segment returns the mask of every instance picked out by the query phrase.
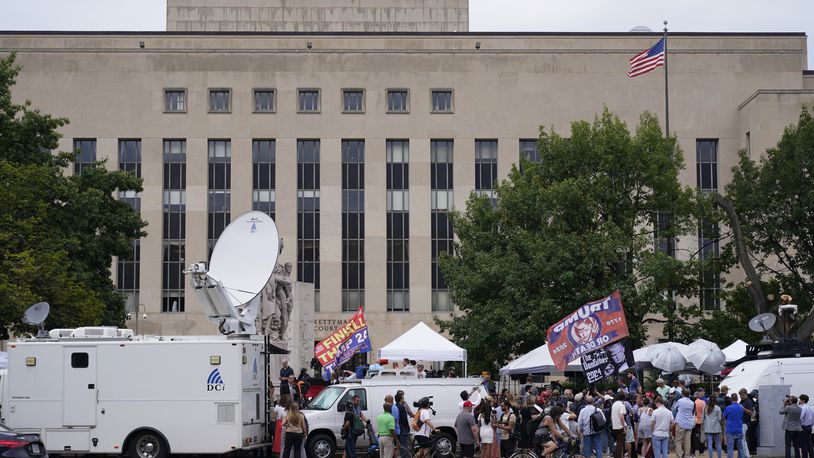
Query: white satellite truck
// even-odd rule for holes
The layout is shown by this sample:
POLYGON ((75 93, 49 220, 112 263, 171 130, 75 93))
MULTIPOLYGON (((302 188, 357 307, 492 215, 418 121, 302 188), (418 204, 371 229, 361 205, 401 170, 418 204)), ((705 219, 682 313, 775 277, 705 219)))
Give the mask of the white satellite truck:
POLYGON ((239 216, 224 230, 213 252, 210 265, 192 264, 186 272, 206 314, 224 335, 218 336, 135 336, 131 330, 107 327, 43 330, 49 306, 45 303, 35 304, 26 314, 25 322, 41 327, 37 337, 13 341, 8 344, 8 372, 2 384, 2 422, 21 432, 40 433, 49 454, 125 454, 139 458, 164 458, 170 453, 219 454, 268 446, 268 373, 270 346, 256 335, 255 322, 260 306, 260 292, 269 280, 282 246, 275 223, 264 213, 250 212, 239 216))

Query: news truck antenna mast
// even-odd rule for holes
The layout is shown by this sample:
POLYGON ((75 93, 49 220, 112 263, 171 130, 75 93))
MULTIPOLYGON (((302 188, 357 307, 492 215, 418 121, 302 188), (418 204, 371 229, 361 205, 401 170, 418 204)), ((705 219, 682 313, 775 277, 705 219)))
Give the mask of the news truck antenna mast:
POLYGON ((189 275, 191 285, 202 306, 204 313, 213 323, 217 324, 220 332, 226 335, 249 335, 257 333, 256 321, 261 305, 261 294, 271 277, 283 244, 274 221, 267 214, 256 211, 252 211, 239 215, 226 227, 215 245, 209 264, 202 262, 192 264, 183 272, 189 275))

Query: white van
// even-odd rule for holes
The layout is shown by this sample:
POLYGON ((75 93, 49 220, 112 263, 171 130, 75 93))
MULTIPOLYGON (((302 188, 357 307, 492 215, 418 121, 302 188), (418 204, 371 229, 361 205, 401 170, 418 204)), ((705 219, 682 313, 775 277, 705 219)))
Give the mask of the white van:
MULTIPOLYGON (((345 411, 345 407, 354 395, 360 395, 360 406, 375 428, 375 418, 381 413, 385 395, 395 395, 398 390, 404 390, 405 400, 413 410, 412 404, 423 397, 432 396, 433 408, 436 412, 431 421, 441 432, 442 436, 438 443, 438 449, 445 458, 454 456, 457 439, 454 429, 454 422, 459 412, 458 404, 461 400, 460 393, 465 390, 469 393, 483 381, 479 378, 450 378, 410 379, 378 377, 372 379, 365 379, 355 383, 349 383, 327 386, 303 410, 309 425, 309 432, 306 444, 306 450, 310 458, 332 458, 336 451, 344 447, 344 441, 340 437, 345 411)), ((368 437, 360 437, 357 443, 357 448, 366 449, 370 443, 368 437)))
POLYGON ((804 393, 814 396, 814 389, 812 389, 812 380, 814 380, 814 357, 803 357, 797 358, 760 359, 743 362, 734 368, 727 377, 722 380, 720 384, 728 386, 731 393, 737 393, 742 387, 749 392, 763 385, 791 385, 791 394, 797 395, 804 393))

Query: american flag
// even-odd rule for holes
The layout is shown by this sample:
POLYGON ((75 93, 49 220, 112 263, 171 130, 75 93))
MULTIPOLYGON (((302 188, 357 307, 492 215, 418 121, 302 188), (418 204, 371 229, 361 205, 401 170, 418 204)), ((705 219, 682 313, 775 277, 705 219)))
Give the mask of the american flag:
POLYGON ((665 56, 665 49, 664 38, 663 38, 647 50, 640 53, 630 59, 630 68, 628 72, 628 77, 635 77, 647 73, 660 66, 664 66, 665 56))

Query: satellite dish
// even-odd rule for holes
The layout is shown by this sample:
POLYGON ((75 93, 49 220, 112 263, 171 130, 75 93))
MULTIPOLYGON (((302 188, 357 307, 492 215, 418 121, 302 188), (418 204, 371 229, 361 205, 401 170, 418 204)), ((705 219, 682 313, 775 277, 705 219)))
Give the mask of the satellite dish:
POLYGON ((748 326, 752 331, 765 333, 775 325, 776 321, 776 316, 771 313, 764 313, 754 317, 749 321, 748 326))
POLYGON ((629 31, 632 32, 651 32, 653 31, 649 28, 645 26, 635 26, 629 31))
POLYGON ((29 307, 24 314, 21 321, 26 324, 39 327, 37 337, 48 337, 48 333, 44 330, 44 323, 50 312, 50 305, 46 302, 39 302, 29 307))
POLYGON ((208 269, 208 273, 222 284, 229 302, 235 307, 246 304, 261 292, 271 277, 281 250, 281 242, 275 222, 265 212, 251 211, 240 215, 227 226, 219 237, 212 254, 208 269))

